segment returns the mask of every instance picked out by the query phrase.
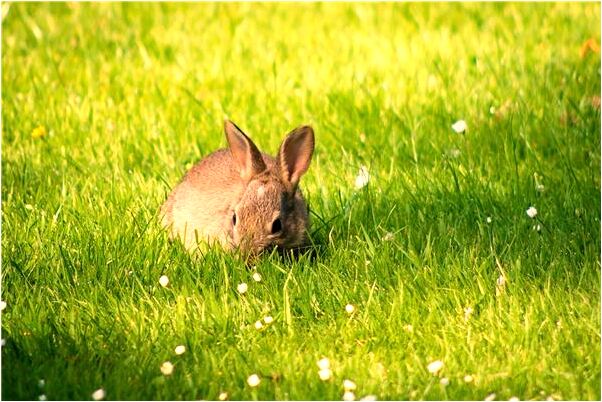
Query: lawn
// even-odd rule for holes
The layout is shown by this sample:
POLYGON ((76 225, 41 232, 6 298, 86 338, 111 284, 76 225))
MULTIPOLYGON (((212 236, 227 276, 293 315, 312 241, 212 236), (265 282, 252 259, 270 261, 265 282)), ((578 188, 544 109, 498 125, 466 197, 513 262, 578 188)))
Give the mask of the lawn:
POLYGON ((2 399, 67 400, 98 399, 296 399, 323 400, 358 399, 401 400, 566 399, 601 400, 600 319, 600 86, 600 4, 360 3, 195 4, 191 3, 2 3, 2 301, 2 399), (225 144, 223 121, 228 117, 249 134, 261 149, 274 154, 284 135, 301 124, 313 125, 317 145, 310 169, 300 184, 311 208, 313 252, 291 260, 267 254, 252 267, 216 247, 194 255, 170 240, 157 221, 158 208, 191 165, 225 144), (361 167, 370 174, 366 186, 355 186, 361 167), (451 127, 462 119, 468 127, 461 133, 451 127), (255 373, 260 383, 252 387, 246 380, 255 373), (158 281, 163 274, 170 280, 166 288, 158 281), (237 291, 240 283, 249 285, 244 295, 237 291))

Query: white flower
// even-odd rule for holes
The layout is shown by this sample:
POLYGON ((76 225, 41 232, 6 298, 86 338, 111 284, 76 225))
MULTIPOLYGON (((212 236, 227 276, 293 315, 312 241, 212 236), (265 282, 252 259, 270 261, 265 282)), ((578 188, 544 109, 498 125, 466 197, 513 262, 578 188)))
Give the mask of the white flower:
POLYGON ((366 395, 359 400, 362 401, 377 401, 377 397, 374 395, 366 395))
POLYGON ((251 374, 247 379, 247 384, 251 387, 257 387, 260 383, 261 381, 258 375, 256 374, 251 374))
POLYGON ((514 396, 510 398, 509 401, 512 402, 517 402, 521 400, 518 397, 514 396))
POLYGON ((472 375, 465 375, 464 378, 463 378, 466 383, 470 383, 473 382, 474 378, 472 375))
POLYGON ((46 395, 44 394, 40 394, 42 395, 39 395, 38 399, 41 401, 46 401, 47 399, 46 395))
MULTIPOLYGON (((30 210, 30 211, 34 209, 34 207, 30 204, 25 204, 25 209, 30 210)), ((45 395, 44 396, 45 398, 45 395)))
POLYGON ((464 309, 464 317, 465 321, 469 321, 468 320, 472 314, 474 310, 473 309, 473 308, 469 306, 464 309))
POLYGON ((45 385, 45 381, 44 379, 40 379, 38 382, 38 386, 39 388, 43 388, 45 385))
POLYGON ((262 322, 258 320, 259 321, 256 321, 254 325, 257 330, 259 330, 263 328, 263 326, 262 322))
POLYGON ((0 347, 3 347, 5 345, 6 341, 5 339, 0 339, 0 347))
POLYGON ((467 123, 463 120, 458 120, 451 126, 453 130, 457 133, 464 133, 467 129, 467 123))
POLYGON ((224 401, 228 399, 228 393, 226 392, 221 392, 218 397, 218 398, 220 401, 224 401))
POLYGON ((172 374, 174 369, 174 367, 172 363, 168 361, 166 361, 161 365, 160 369, 163 375, 167 376, 172 374))
POLYGON ((347 304, 345 307, 345 309, 348 314, 352 314, 355 310, 355 307, 351 304, 347 304))
POLYGON ((539 183, 535 186, 536 191, 541 193, 545 191, 545 186, 543 184, 539 183))
POLYGON ((247 284, 243 282, 244 283, 240 283, 237 287, 238 292, 241 294, 243 294, 247 292, 248 288, 247 284))
POLYGON ((506 280, 504 275, 500 275, 497 279, 496 281, 496 285, 499 287, 501 287, 505 286, 506 280))
POLYGON ((265 316, 264 318, 264 322, 269 325, 270 324, 274 321, 273 317, 269 316, 265 316))
POLYGON ((254 281, 259 282, 263 279, 262 278, 261 276, 258 272, 254 272, 256 273, 253 273, 252 277, 254 281))
POLYGON ((169 283, 169 279, 166 275, 162 275, 159 279, 159 282, 162 287, 167 287, 169 283))
POLYGON ((430 373, 435 374, 436 374, 443 368, 444 364, 441 360, 436 360, 428 364, 427 368, 430 373))
POLYGON ((332 372, 330 368, 326 368, 319 370, 318 374, 320 378, 322 381, 326 381, 330 379, 332 376, 332 372))
POLYGON ((440 379, 440 384, 445 387, 449 385, 449 379, 446 377, 444 377, 440 379))
POLYGON ((355 181, 355 185, 356 189, 360 189, 366 186, 368 183, 370 179, 370 175, 367 167, 363 165, 362 165, 359 170, 358 176, 356 177, 355 181))
POLYGON ((318 367, 322 370, 329 369, 330 367, 330 362, 328 358, 321 358, 317 363, 318 367))
POLYGON ((495 106, 491 106, 489 110, 490 114, 493 114, 491 115, 495 114, 496 110, 495 106))
POLYGON ((492 222, 492 218, 491 217, 487 217, 486 220, 487 223, 491 223, 492 222))
POLYGON ((485 401, 491 401, 495 400, 496 394, 494 393, 490 393, 492 394, 487 395, 484 400, 485 401))
POLYGON ((4 310, 6 308, 7 304, 3 299, 1 302, 0 300, 0 311, 4 310))
POLYGON ((355 399, 355 395, 354 393, 350 391, 346 391, 343 396, 343 400, 346 401, 354 401, 355 399))
POLYGON ((104 399, 106 394, 104 389, 100 388, 92 393, 92 398, 97 401, 100 400, 104 399))
POLYGON ((353 381, 346 379, 343 382, 343 387, 345 391, 353 391, 357 388, 356 384, 353 381))
POLYGON ((186 351, 186 347, 183 345, 177 345, 175 349, 175 353, 178 355, 182 355, 186 351))
POLYGON ((531 218, 535 218, 538 212, 536 208, 532 206, 526 210, 527 215, 531 218))

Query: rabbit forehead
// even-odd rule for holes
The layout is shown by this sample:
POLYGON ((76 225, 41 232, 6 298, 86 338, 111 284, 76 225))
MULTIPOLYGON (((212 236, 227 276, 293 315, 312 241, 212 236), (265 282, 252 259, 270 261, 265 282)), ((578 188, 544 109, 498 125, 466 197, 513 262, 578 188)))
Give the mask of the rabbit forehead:
POLYGON ((285 188, 283 184, 272 180, 267 181, 259 180, 250 182, 238 205, 239 213, 257 219, 255 220, 271 219, 275 213, 279 213, 285 196, 285 188))

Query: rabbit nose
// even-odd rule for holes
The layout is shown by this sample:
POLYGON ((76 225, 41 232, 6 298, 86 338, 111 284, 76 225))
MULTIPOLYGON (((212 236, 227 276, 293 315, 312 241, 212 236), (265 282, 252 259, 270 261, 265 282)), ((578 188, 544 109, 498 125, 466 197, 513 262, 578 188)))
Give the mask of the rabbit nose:
POLYGON ((263 249, 262 245, 250 236, 248 236, 241 239, 238 247, 241 252, 246 255, 258 255, 262 253, 263 249))

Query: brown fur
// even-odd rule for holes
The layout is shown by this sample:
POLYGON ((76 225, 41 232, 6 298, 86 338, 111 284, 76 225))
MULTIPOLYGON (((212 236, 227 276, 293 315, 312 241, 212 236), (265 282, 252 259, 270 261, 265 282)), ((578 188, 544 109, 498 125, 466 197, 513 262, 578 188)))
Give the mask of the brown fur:
POLYGON ((161 208, 161 218, 163 226, 169 229, 172 238, 179 238, 189 250, 195 249, 199 242, 218 243, 228 249, 237 248, 257 255, 267 248, 274 246, 286 249, 301 247, 306 243, 309 220, 306 203, 298 187, 299 180, 309 167, 314 146, 314 131, 308 126, 297 128, 286 137, 276 158, 260 152, 252 141, 233 123, 226 121, 225 129, 230 148, 219 150, 207 156, 188 171, 182 180, 173 190, 161 208), (278 217, 281 222, 282 230, 272 235, 272 227, 278 217), (232 223, 236 213, 236 226, 232 223))

